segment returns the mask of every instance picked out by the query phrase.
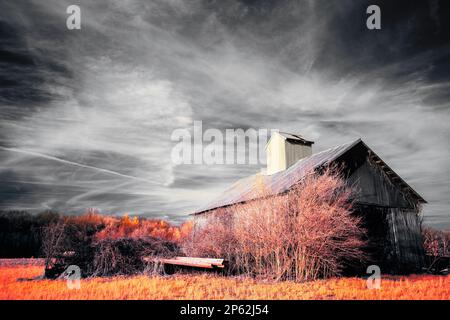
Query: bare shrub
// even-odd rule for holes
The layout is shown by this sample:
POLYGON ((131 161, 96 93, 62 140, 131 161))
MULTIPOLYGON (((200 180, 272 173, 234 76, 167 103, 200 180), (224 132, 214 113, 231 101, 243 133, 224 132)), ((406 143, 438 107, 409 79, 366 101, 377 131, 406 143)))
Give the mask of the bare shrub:
POLYGON ((422 233, 424 243, 424 247, 427 257, 428 271, 438 272, 442 269, 449 268, 448 261, 450 261, 450 232, 446 231, 442 231, 430 228, 423 228, 422 233))
MULTIPOLYGON (((196 220, 192 222, 193 227, 190 235, 186 237, 182 243, 182 250, 186 255, 196 257, 209 257, 214 258, 216 257, 223 258, 231 262, 235 260, 236 256, 236 246, 238 245, 238 241, 232 227, 233 221, 232 212, 232 208, 218 209, 214 214, 210 214, 202 221, 196 220)), ((229 271, 234 271, 237 264, 235 263, 230 263, 229 266, 230 267, 229 271)))
POLYGON ((63 242, 65 223, 62 219, 47 225, 42 229, 42 250, 45 260, 45 268, 47 269, 51 265, 53 258, 62 253, 61 243, 63 242))
POLYGON ((426 254, 432 256, 436 257, 450 255, 450 232, 446 231, 442 231, 430 228, 424 228, 422 233, 424 241, 424 247, 426 254))
POLYGON ((139 239, 124 238, 120 239, 106 239, 95 242, 93 246, 94 254, 94 258, 92 262, 92 276, 129 275, 144 272, 147 265, 142 258, 147 256, 170 257, 176 256, 179 252, 178 246, 171 242, 155 238, 148 237, 139 239))
POLYGON ((56 278, 62 274, 68 265, 76 265, 80 267, 83 276, 89 275, 91 266, 90 262, 93 260, 93 255, 92 244, 96 233, 103 228, 102 219, 99 215, 88 214, 86 215, 61 217, 56 223, 52 223, 43 230, 43 245, 42 249, 45 254, 46 259, 45 274, 47 278, 56 278))
POLYGON ((321 173, 310 173, 286 194, 275 196, 268 196, 272 193, 261 182, 256 189, 258 200, 220 209, 211 214, 207 214, 203 222, 197 222, 192 237, 185 243, 184 248, 189 255, 225 258, 230 261, 231 271, 277 280, 287 279, 302 281, 339 275, 345 265, 351 261, 362 260, 364 256, 362 248, 366 243, 361 239, 364 234, 360 219, 352 214, 352 189, 348 187, 336 168, 327 168, 321 173))

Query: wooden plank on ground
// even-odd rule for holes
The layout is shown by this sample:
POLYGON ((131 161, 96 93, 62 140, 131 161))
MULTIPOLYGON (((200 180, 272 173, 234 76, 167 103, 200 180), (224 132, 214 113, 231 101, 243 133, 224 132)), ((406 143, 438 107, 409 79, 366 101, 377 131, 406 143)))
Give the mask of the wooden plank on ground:
POLYGON ((147 262, 159 262, 163 264, 177 265, 211 269, 216 268, 223 268, 225 267, 224 263, 224 259, 203 258, 193 257, 180 257, 168 258, 148 257, 144 257, 143 260, 147 262))

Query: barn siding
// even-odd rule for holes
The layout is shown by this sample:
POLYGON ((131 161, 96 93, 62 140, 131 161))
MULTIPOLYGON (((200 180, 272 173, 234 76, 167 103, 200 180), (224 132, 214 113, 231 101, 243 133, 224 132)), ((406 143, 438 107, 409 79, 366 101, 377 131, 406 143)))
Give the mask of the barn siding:
POLYGON ((393 265, 392 271, 397 272, 411 272, 420 271, 424 263, 424 253, 420 223, 420 219, 417 213, 411 210, 407 210, 398 208, 387 208, 388 213, 386 216, 389 228, 388 233, 388 237, 390 244, 391 253, 393 265))
POLYGON ((362 216, 368 230, 369 250, 382 269, 391 273, 404 273, 420 271, 424 261, 424 254, 418 210, 411 199, 399 190, 376 165, 372 164, 367 160, 349 177, 348 184, 356 186, 358 191, 355 200, 358 207, 358 214, 362 216))
POLYGON ((286 168, 288 168, 294 164, 300 159, 308 157, 312 155, 312 150, 311 146, 306 146, 302 144, 293 142, 286 140, 285 145, 285 154, 286 168))
POLYGON ((394 186, 378 168, 372 165, 367 160, 350 176, 348 181, 350 185, 356 186, 358 191, 356 201, 360 203, 372 204, 379 206, 402 208, 413 208, 414 206, 403 194, 398 188, 394 186))
MULTIPOLYGON (((383 273, 407 273, 419 271, 423 265, 424 261, 424 254, 422 242, 420 223, 420 219, 417 212, 409 209, 405 209, 382 207, 378 207, 371 205, 355 205, 355 214, 361 217, 363 225, 367 232, 367 237, 368 243, 365 249, 369 259, 368 263, 378 265, 381 269, 383 273)), ((363 265, 360 272, 364 272, 367 265, 363 265)))

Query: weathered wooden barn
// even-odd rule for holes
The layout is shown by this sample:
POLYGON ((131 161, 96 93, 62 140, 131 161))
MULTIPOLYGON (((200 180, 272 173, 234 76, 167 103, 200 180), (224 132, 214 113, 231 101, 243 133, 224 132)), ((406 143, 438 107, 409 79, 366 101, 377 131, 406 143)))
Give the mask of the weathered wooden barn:
POLYGON ((362 216, 367 233, 369 245, 366 249, 371 259, 370 264, 376 264, 380 266, 383 273, 405 273, 418 271, 422 268, 424 261, 424 252, 421 233, 420 216, 421 205, 427 202, 396 173, 372 150, 360 139, 318 153, 312 154, 312 142, 298 135, 279 132, 272 135, 266 147, 267 159, 267 174, 263 175, 259 174, 241 179, 234 184, 216 199, 194 213, 195 219, 201 219, 207 215, 215 212, 221 208, 250 201, 256 201, 254 192, 256 177, 262 178, 274 195, 281 194, 288 191, 306 174, 312 170, 319 170, 327 165, 336 164, 342 167, 349 185, 356 186, 354 214, 362 216))

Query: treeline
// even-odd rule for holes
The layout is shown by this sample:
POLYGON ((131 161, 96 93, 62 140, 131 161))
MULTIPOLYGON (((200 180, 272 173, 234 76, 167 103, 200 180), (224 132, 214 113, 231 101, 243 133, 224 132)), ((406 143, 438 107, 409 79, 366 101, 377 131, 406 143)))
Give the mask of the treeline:
POLYGON ((109 216, 90 211, 82 215, 74 216, 68 216, 53 212, 44 212, 37 214, 33 214, 23 211, 0 211, 0 258, 17 258, 44 257, 43 246, 43 239, 45 231, 49 226, 64 221, 66 224, 84 226, 88 225, 96 239, 108 239, 137 238, 148 236, 176 242, 189 232, 190 228, 190 222, 179 227, 162 220, 148 219, 140 217, 135 217, 131 218, 126 215, 122 217, 109 216))
POLYGON ((60 219, 60 215, 53 212, 45 212, 38 214, 33 214, 22 211, 0 211, 0 258, 17 258, 42 257, 42 253, 41 249, 42 245, 42 232, 44 227, 60 219))

